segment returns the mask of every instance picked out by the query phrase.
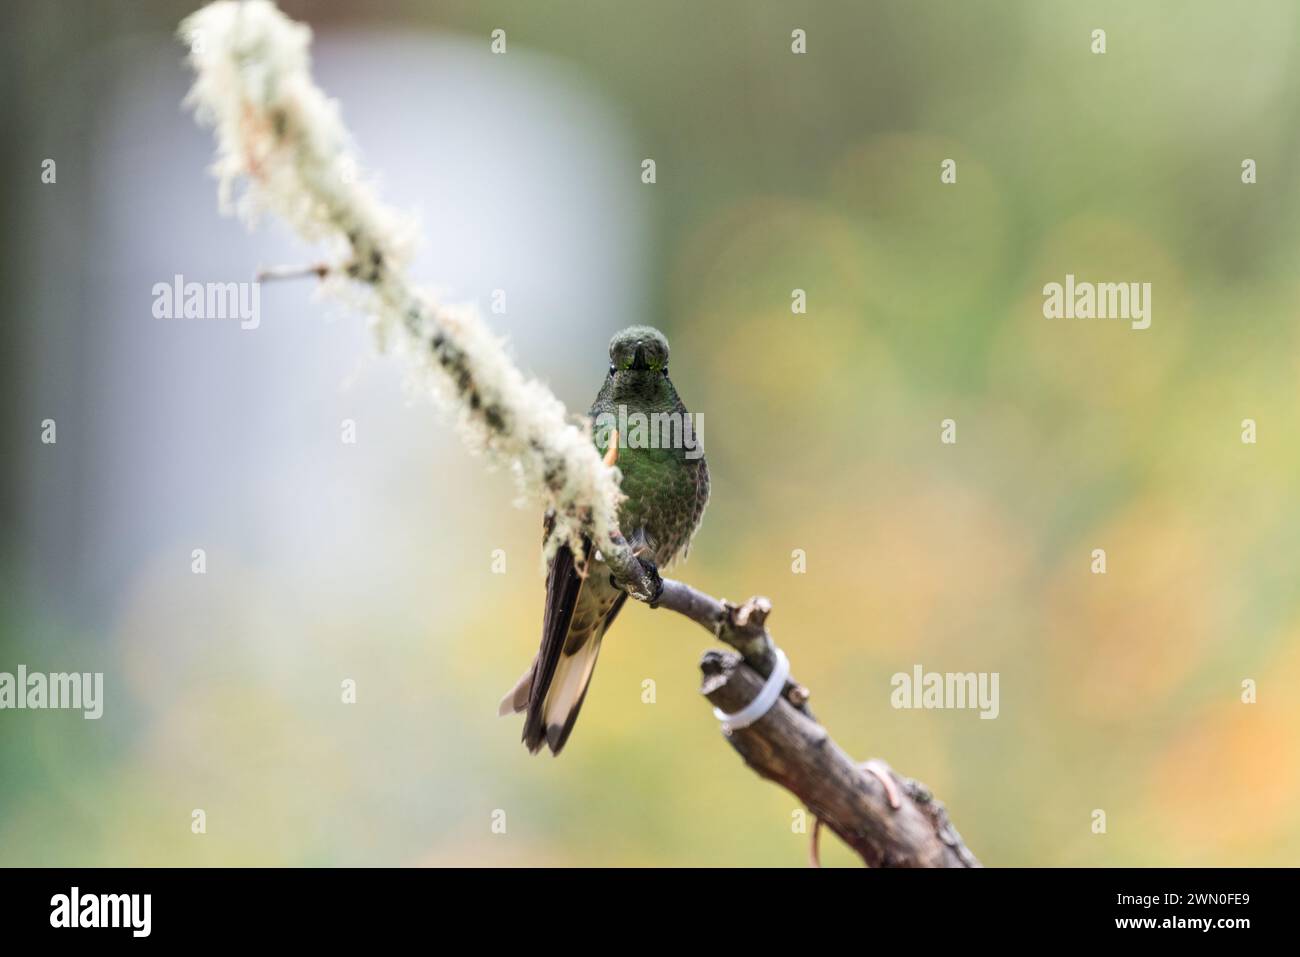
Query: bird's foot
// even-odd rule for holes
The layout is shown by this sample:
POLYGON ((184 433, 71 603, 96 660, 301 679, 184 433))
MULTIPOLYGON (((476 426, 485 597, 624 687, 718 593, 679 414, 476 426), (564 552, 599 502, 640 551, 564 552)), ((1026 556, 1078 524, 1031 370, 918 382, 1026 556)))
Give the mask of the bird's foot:
POLYGON ((638 576, 629 576, 627 580, 621 580, 617 574, 611 571, 608 579, 613 587, 625 591, 630 595, 654 608, 662 598, 665 588, 664 583, 653 561, 644 557, 639 559, 642 575, 638 576))
POLYGON ((651 596, 648 603, 651 608, 656 608, 663 597, 665 586, 662 578, 658 571, 657 566, 652 560, 642 557, 641 562, 647 573, 646 578, 651 588, 651 596))
POLYGON ((613 586, 625 591, 633 597, 654 607, 663 596, 664 585, 656 564, 649 556, 652 551, 652 544, 647 540, 643 529, 638 529, 631 539, 626 541, 614 533, 616 549, 614 553, 604 558, 610 568, 610 581, 613 586))

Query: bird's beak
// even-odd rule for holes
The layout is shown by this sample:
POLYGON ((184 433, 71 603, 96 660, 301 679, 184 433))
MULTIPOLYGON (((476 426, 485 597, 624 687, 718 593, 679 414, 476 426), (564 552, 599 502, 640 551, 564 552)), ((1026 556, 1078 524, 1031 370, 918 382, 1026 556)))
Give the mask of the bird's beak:
POLYGON ((633 363, 630 368, 637 371, 649 371, 649 366, 645 354, 645 350, 643 345, 638 345, 635 351, 633 363))

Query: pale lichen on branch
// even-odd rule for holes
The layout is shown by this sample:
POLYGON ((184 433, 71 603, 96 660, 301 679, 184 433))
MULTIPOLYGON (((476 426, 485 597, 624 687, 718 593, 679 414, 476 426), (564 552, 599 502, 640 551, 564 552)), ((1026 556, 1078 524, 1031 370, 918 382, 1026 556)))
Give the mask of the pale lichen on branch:
POLYGON ((251 223, 265 209, 283 218, 305 241, 327 244, 333 267, 311 269, 329 290, 372 315, 381 341, 411 355, 415 371, 457 417, 470 444, 516 472, 522 492, 549 505, 558 514, 552 544, 565 540, 580 552, 583 533, 589 534, 614 567, 637 579, 640 568, 617 533, 618 472, 604 465, 590 438, 590 425, 572 421, 547 387, 523 375, 472 307, 438 304, 407 275, 414 230, 409 219, 381 203, 372 185, 359 175, 355 152, 336 105, 315 84, 310 75, 310 29, 287 18, 268 0, 221 0, 196 12, 180 25, 197 79, 187 99, 200 122, 213 127, 217 141, 216 176, 223 210, 235 209, 251 223))

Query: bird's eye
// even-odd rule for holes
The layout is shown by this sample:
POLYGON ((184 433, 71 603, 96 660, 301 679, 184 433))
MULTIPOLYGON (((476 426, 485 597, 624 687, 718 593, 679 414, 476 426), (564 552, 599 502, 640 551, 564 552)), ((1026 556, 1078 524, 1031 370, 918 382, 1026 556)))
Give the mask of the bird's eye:
POLYGON ((669 372, 668 366, 665 364, 662 369, 662 375, 666 377, 668 376, 669 372))
POLYGON ((615 373, 616 369, 615 365, 611 363, 609 367, 609 374, 612 375, 615 373))

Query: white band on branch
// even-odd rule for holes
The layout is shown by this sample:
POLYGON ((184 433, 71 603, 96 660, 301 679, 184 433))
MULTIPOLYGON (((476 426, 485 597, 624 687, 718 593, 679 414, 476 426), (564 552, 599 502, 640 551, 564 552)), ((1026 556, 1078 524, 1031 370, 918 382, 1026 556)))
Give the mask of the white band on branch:
POLYGON ((776 661, 771 673, 763 687, 751 702, 739 711, 731 714, 724 713, 718 708, 714 708, 714 715, 721 722, 724 733, 728 733, 748 727, 768 713, 780 697, 789 675, 790 667, 788 658, 778 646, 775 650, 776 661))

